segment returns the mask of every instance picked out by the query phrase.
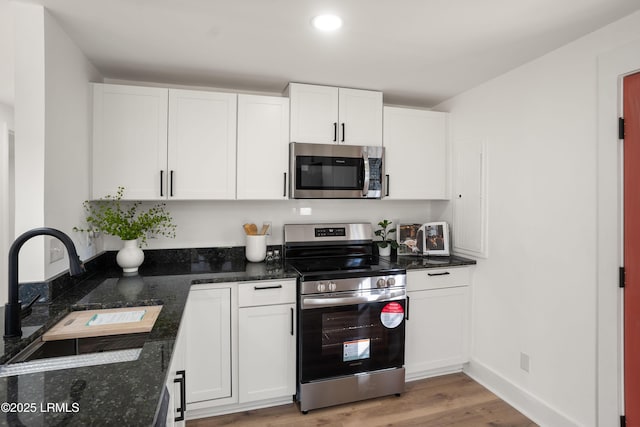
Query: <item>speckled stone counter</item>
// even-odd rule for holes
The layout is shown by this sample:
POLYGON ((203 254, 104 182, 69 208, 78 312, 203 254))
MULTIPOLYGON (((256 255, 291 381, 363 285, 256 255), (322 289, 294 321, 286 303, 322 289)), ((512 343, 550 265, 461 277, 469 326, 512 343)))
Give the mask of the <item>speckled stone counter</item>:
POLYGON ((395 258, 391 258, 391 261, 398 266, 407 270, 417 269, 440 268, 447 268, 451 267, 472 265, 477 264, 475 260, 454 255, 450 256, 428 256, 402 255, 395 258))
MULTIPOLYGON (((123 277, 110 261, 116 254, 108 253, 101 256, 101 267, 87 272, 77 283, 73 283, 59 296, 46 303, 34 305, 34 313, 23 320, 23 338, 13 342, 5 342, 1 362, 5 363, 27 345, 36 339, 72 310, 106 308, 162 304, 163 308, 143 347, 140 357, 134 361, 0 378, 0 402, 11 402, 30 405, 22 407, 36 410, 0 412, 0 425, 33 425, 43 426, 66 425, 78 426, 99 425, 138 426, 153 425, 159 409, 177 334, 190 286, 199 283, 223 282, 291 278, 296 276, 295 272, 287 269, 280 263, 247 263, 241 250, 231 248, 224 250, 184 250, 156 252, 146 250, 147 259, 138 276, 123 277), (67 403, 49 412, 46 405, 67 403)), ((1 323, 5 313, 0 313, 1 323)))

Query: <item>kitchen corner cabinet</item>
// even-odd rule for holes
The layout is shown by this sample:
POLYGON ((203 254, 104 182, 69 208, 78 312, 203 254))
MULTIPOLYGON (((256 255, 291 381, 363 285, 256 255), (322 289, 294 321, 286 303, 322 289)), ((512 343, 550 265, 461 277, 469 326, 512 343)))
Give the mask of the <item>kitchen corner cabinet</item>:
POLYGON ((384 126, 385 170, 387 177, 385 184, 385 199, 396 200, 409 200, 448 199, 448 164, 447 113, 385 106, 384 111, 384 126))
POLYGON ((295 318, 296 280, 287 281, 266 281, 241 283, 239 289, 239 312, 238 316, 239 336, 239 403, 244 403, 283 397, 290 397, 295 394, 296 376, 296 347, 295 318))
POLYGON ((169 393, 169 400, 168 411, 166 419, 166 427, 182 427, 186 425, 185 417, 186 407, 186 370, 185 363, 186 349, 184 341, 185 339, 185 328, 183 322, 179 329, 174 347, 168 378, 166 384, 166 388, 169 393))
POLYGON ((458 141, 454 144, 453 157, 453 196, 452 200, 453 214, 452 225, 454 229, 452 247, 456 253, 484 258, 488 257, 488 246, 487 235, 488 223, 487 196, 486 192, 487 182, 487 155, 485 143, 477 141, 458 141))
POLYGON ((93 84, 94 104, 92 182, 92 197, 96 199, 115 192, 119 186, 125 187, 125 198, 135 200, 182 199, 235 199, 236 94, 148 87, 105 84, 93 84))
POLYGON ((287 198, 287 183, 289 148, 289 99, 284 97, 260 96, 239 94, 238 99, 237 161, 237 188, 236 197, 240 200, 279 200, 287 198))
POLYGON ((457 267, 446 269, 411 270, 407 272, 408 319, 406 329, 405 367, 407 380, 413 380, 461 370, 463 364, 469 361, 470 331, 470 267, 457 267))
POLYGON ((382 146, 382 132, 383 100, 382 92, 295 83, 290 83, 288 87, 288 95, 291 103, 290 124, 290 142, 337 144, 382 146))
POLYGON ((192 287, 188 297, 184 318, 184 343, 186 355, 185 359, 186 377, 186 398, 188 409, 192 406, 200 403, 221 400, 226 403, 232 399, 232 287, 218 287, 209 289, 205 286, 201 288, 192 287))

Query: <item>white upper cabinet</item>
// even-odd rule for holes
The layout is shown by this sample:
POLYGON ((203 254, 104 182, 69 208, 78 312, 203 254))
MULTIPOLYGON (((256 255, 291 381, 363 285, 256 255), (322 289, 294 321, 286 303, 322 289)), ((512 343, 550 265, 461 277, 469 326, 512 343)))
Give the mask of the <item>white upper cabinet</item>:
POLYGON ((289 133, 289 98, 280 97, 245 95, 240 94, 238 98, 237 173, 237 199, 252 200, 279 200, 287 198, 288 155, 289 133))
POLYGON ((383 132, 383 96, 382 92, 362 90, 339 88, 339 119, 340 127, 339 132, 340 138, 340 142, 352 145, 382 146, 383 132))
POLYGON ((488 228, 488 209, 486 188, 487 182, 487 155, 485 143, 479 141, 466 140, 468 141, 455 141, 453 153, 453 196, 452 200, 453 214, 453 250, 461 254, 486 258, 488 254, 487 232, 488 228))
POLYGON ((168 90, 163 88, 153 88, 121 85, 93 84, 94 108, 92 169, 93 167, 92 198, 97 199, 108 195, 114 195, 120 185, 125 187, 125 198, 130 199, 144 200, 161 198, 161 187, 166 196, 166 179, 168 90))
POLYGON ((382 92, 331 87, 294 83, 289 83, 288 94, 291 102, 290 127, 290 142, 361 145, 382 145, 382 117, 383 99, 382 92))
POLYGON ((384 106, 384 126, 385 168, 387 176, 385 192, 386 199, 402 199, 406 200, 417 199, 425 200, 430 199, 448 199, 448 160, 447 113, 384 106))
POLYGON ((168 193, 169 199, 234 199, 236 182, 236 109, 237 95, 233 93, 222 93, 201 91, 169 89, 169 122, 168 133, 169 137, 167 165, 168 193))
POLYGON ((115 192, 119 186, 125 187, 125 198, 136 200, 181 199, 235 199, 236 131, 237 94, 104 84, 94 84, 93 173, 92 197, 96 199, 115 192))

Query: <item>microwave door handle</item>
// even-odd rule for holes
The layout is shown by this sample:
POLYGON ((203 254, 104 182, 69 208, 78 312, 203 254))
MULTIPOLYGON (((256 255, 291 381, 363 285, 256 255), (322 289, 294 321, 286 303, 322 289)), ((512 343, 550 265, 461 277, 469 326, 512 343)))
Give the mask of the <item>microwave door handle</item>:
POLYGON ((365 150, 363 153, 364 169, 364 183, 362 193, 363 197, 366 197, 368 193, 369 189, 370 177, 370 167, 368 154, 365 150))

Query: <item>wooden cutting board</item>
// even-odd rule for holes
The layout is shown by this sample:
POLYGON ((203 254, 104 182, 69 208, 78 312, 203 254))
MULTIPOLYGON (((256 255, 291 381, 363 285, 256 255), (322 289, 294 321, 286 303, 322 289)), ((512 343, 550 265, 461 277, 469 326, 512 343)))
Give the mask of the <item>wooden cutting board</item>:
POLYGON ((101 336, 150 332, 162 308, 162 305, 154 306, 127 307, 123 308, 77 311, 73 311, 44 334, 42 338, 43 341, 51 341, 76 338, 83 338, 101 336), (145 311, 141 320, 104 324, 97 324, 101 321, 108 322, 120 320, 126 320, 127 316, 140 311, 145 311), (89 324, 92 319, 95 324, 89 324))

